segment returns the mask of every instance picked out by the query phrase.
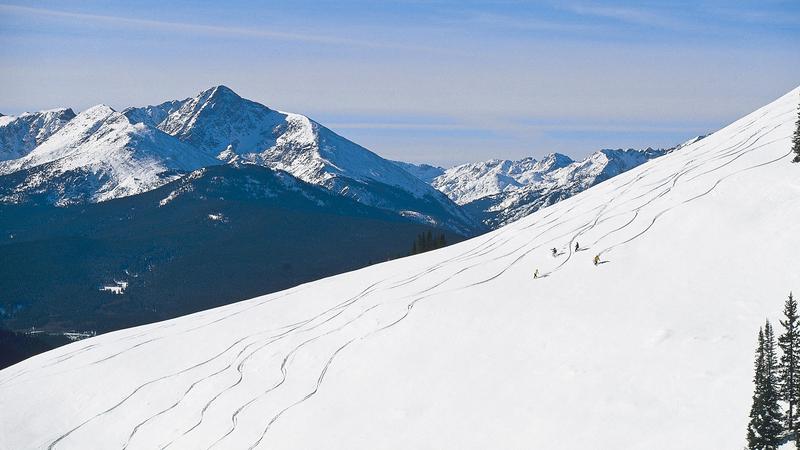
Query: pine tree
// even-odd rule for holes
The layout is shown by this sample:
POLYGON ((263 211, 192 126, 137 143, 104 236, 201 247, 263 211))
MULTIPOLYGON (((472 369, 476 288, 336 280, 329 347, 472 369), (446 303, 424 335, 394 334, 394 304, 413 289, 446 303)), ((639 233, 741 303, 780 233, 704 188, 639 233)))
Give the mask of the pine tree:
POLYGON ((782 351, 779 368, 779 390, 780 398, 787 403, 786 426, 787 434, 791 435, 796 433, 798 427, 797 408, 800 404, 800 323, 797 311, 797 303, 790 292, 784 307, 785 320, 779 321, 785 331, 778 339, 778 344, 782 351))
POLYGON ((763 410, 762 435, 765 450, 774 450, 780 445, 783 434, 783 415, 779 403, 778 382, 777 375, 778 363, 773 328, 767 319, 764 329, 764 375, 762 379, 764 384, 762 390, 763 410))
POLYGON ((795 155, 793 162, 800 162, 800 107, 798 110, 798 118, 796 124, 796 129, 794 134, 792 143, 794 144, 792 148, 795 155))
POLYGON ((764 328, 758 328, 758 345, 756 345, 756 356, 753 365, 753 383, 755 387, 753 390, 753 403, 750 409, 750 421, 747 425, 747 448, 751 450, 755 450, 763 448, 763 440, 761 436, 762 422, 763 397, 762 390, 764 384, 763 380, 764 376, 764 328))
POLYGON ((763 329, 759 329, 758 344, 754 366, 755 371, 754 380, 755 386, 747 433, 748 449, 776 450, 781 441, 783 429, 782 425, 783 417, 778 403, 779 399, 776 372, 778 363, 775 348, 775 339, 771 324, 767 321, 763 329))
POLYGON ((762 424, 762 416, 761 412, 763 408, 762 393, 764 370, 764 337, 763 328, 759 328, 757 344, 754 365, 754 392, 752 398, 752 404, 749 416, 750 418, 747 429, 747 448, 751 450, 763 449, 763 441, 761 436, 762 424))

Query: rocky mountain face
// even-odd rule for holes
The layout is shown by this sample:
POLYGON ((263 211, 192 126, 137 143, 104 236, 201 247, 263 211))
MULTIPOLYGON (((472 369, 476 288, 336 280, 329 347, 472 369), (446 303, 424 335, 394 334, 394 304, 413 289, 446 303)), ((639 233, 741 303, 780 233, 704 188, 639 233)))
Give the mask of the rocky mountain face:
POLYGON ((98 202, 145 192, 169 182, 194 169, 220 163, 213 156, 183 143, 158 129, 143 123, 133 123, 124 115, 105 105, 98 105, 78 114, 26 155, 20 158, 0 163, 0 201, 7 203, 21 203, 28 202, 64 205, 73 203, 98 202))
POLYGON ((19 116, 7 116, 0 114, 0 161, 10 160, 20 158, 26 155, 56 132, 76 115, 70 108, 62 108, 32 113, 26 113, 19 116))
MULTIPOLYGON (((485 163, 479 168, 490 167, 483 176, 477 177, 468 183, 462 181, 462 185, 470 187, 474 186, 478 189, 454 192, 450 197, 460 203, 472 216, 477 218, 488 227, 494 229, 524 217, 542 208, 567 198, 655 158, 659 157, 681 148, 683 145, 669 149, 623 150, 600 150, 579 161, 572 161, 563 155, 551 154, 540 162, 532 162, 527 159, 515 162, 501 162, 492 167, 485 163), (532 170, 520 171, 520 162, 525 163, 532 170), (517 175, 504 175, 500 168, 511 168, 505 172, 517 175), (479 196, 478 192, 494 192, 490 194, 479 196)), ((689 142, 695 142, 700 138, 696 138, 689 142)))
POLYGON ((417 164, 399 161, 392 161, 407 172, 427 183, 431 184, 434 179, 442 175, 447 171, 444 168, 427 164, 417 164))
POLYGON ((540 161, 530 157, 515 161, 509 160, 494 159, 483 162, 464 164, 448 169, 442 174, 432 180, 430 184, 447 195, 457 203, 463 205, 480 198, 518 189, 530 184, 541 181, 547 173, 566 166, 574 161, 563 154, 552 153, 540 161))

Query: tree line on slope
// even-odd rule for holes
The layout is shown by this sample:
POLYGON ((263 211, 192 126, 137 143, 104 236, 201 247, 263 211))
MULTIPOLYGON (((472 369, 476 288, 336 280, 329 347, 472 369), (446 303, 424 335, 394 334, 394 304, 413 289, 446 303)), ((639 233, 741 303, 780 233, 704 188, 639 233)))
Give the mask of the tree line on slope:
POLYGON ((416 238, 409 253, 409 256, 445 247, 448 246, 444 233, 440 233, 434 236, 430 230, 425 233, 419 233, 416 238))
POLYGON ((793 151, 795 155, 793 162, 800 162, 800 107, 798 107, 798 118, 796 124, 796 128, 795 132, 793 136, 793 151))
POLYGON ((800 318, 798 314, 796 301, 790 293, 784 305, 784 320, 779 321, 783 331, 776 341, 774 330, 769 320, 759 330, 754 365, 754 382, 755 386, 747 429, 747 448, 753 450, 775 450, 781 445, 791 440, 795 440, 796 448, 800 448, 800 442, 797 438, 800 427, 800 354, 800 318))

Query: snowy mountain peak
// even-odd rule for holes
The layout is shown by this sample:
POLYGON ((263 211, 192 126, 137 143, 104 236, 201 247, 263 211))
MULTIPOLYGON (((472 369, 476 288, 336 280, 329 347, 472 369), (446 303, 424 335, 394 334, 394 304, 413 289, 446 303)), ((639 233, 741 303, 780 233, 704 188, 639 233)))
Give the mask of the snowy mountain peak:
POLYGON ((26 155, 76 116, 71 108, 59 108, 32 113, 25 113, 19 116, 0 116, 0 161, 16 159, 26 155))
POLYGON ((100 201, 141 192, 163 185, 188 170, 235 161, 259 165, 288 172, 298 178, 369 205, 397 212, 412 212, 424 222, 445 226, 463 234, 471 234, 479 225, 444 195, 395 164, 348 140, 303 115, 276 111, 256 102, 242 98, 227 86, 219 85, 205 90, 194 97, 116 112, 107 105, 97 105, 82 112, 55 134, 25 155, 0 164, 0 176, 25 171, 0 183, 0 201, 17 203, 35 196, 40 202, 48 198, 59 204, 83 201, 100 201))
POLYGON ((234 158, 239 161, 286 171, 304 181, 324 187, 367 204, 388 209, 417 211, 423 216, 450 216, 452 222, 460 222, 459 230, 465 232, 475 225, 474 221, 457 208, 447 197, 393 163, 357 144, 350 141, 303 115, 273 110, 256 102, 242 98, 225 86, 214 86, 193 97, 182 101, 167 102, 160 105, 129 109, 124 113, 133 120, 152 123, 161 130, 224 161, 234 158), (411 196, 399 206, 396 194, 391 201, 386 195, 375 192, 377 183, 403 191, 411 196))
POLYGON ((224 85, 217 85, 202 92, 199 96, 202 97, 206 97, 210 100, 219 101, 224 99, 237 100, 242 100, 242 98, 230 88, 224 85))
POLYGON ((550 153, 543 158, 540 162, 543 168, 545 168, 549 170, 554 168, 563 167, 573 162, 573 159, 566 155, 558 153, 550 153))
POLYGON ((573 162, 568 156, 556 153, 550 153, 540 161, 532 157, 528 157, 516 160, 492 159, 482 162, 464 164, 448 169, 432 181, 432 185, 447 195, 457 203, 462 205, 481 198, 520 188, 535 181, 542 179, 545 173, 564 167, 573 162))
POLYGON ((444 168, 427 164, 417 164, 399 161, 391 161, 405 170, 418 178, 428 184, 432 183, 435 178, 445 173, 444 168))
POLYGON ((572 196, 594 185, 627 171, 652 159, 674 151, 672 150, 648 149, 644 150, 603 149, 593 153, 580 161, 573 161, 564 155, 552 154, 541 161, 531 165, 529 170, 516 177, 519 185, 511 185, 502 191, 485 196, 479 197, 464 203, 465 208, 474 216, 478 217, 491 229, 520 219, 544 207, 572 196))
POLYGON ((127 116, 106 105, 97 105, 83 111, 23 158, 0 163, 0 174, 14 174, 13 181, 3 187, 15 194, 3 196, 2 201, 18 202, 26 198, 43 197, 57 204, 63 204, 84 201, 100 201, 139 193, 162 185, 179 176, 182 172, 219 163, 216 159, 144 123, 132 123, 127 116))

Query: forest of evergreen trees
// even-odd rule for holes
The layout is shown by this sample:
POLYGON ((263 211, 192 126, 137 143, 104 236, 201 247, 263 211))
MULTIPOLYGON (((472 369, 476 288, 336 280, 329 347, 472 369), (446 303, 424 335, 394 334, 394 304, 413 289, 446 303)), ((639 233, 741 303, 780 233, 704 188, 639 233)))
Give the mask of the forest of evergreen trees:
POLYGON ((413 255, 437 249, 442 248, 448 245, 444 234, 440 233, 434 236, 430 230, 425 233, 420 233, 415 240, 409 255, 413 255))
POLYGON ((798 410, 800 406, 800 320, 797 309, 797 303, 790 292, 784 306, 783 319, 779 321, 781 328, 781 335, 776 339, 773 328, 769 320, 759 329, 754 366, 754 391, 747 430, 747 449, 774 450, 784 443, 793 440, 799 449, 797 436, 800 425, 798 410))

